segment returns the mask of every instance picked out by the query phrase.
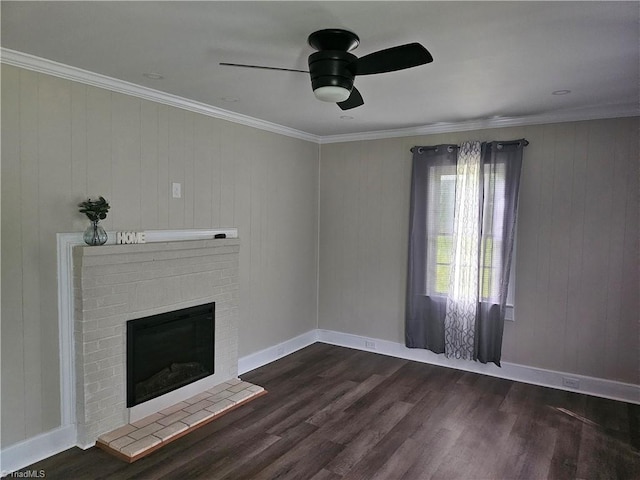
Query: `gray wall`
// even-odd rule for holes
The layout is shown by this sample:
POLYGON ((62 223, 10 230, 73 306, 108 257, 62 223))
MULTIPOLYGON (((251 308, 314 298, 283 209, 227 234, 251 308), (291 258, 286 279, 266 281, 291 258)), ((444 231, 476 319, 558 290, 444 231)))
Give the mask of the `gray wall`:
POLYGON ((640 383, 639 279, 638 274, 638 195, 639 191, 638 118, 632 118, 465 132, 417 137, 322 145, 321 150, 319 328, 333 330, 404 343, 404 308, 411 159, 410 146, 460 142, 467 139, 506 140, 525 137, 531 142, 525 151, 520 201, 517 248, 515 323, 506 323, 502 360, 524 365, 634 383, 640 383))
POLYGON ((104 195, 113 206, 104 224, 107 230, 125 230, 238 227, 241 241, 240 284, 239 356, 247 355, 317 327, 318 145, 254 129, 73 82, 2 65, 2 371, 2 446, 7 446, 60 425, 60 390, 57 315, 56 232, 82 231, 89 221, 77 212, 77 203, 88 196, 104 195), (170 182, 182 182, 183 198, 174 199, 170 196, 170 182))
POLYGON ((56 232, 82 231, 88 223, 75 206, 88 195, 105 195, 113 205, 104 227, 115 230, 239 227, 241 242, 240 273, 241 292, 239 353, 242 357, 317 327, 402 342, 411 146, 476 139, 528 138, 522 186, 517 261, 516 322, 506 324, 503 360, 526 365, 638 383, 638 119, 607 120, 326 145, 316 145, 100 89, 2 65, 2 371, 2 443, 4 447, 57 427, 60 423, 56 259, 56 232), (320 198, 320 304, 318 300, 318 194, 320 198), (183 183, 183 199, 171 199, 170 182, 183 183))

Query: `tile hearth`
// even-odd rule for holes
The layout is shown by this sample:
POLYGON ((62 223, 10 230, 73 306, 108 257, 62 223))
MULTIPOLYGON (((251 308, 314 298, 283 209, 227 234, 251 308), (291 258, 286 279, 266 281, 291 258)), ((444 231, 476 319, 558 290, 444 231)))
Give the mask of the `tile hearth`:
POLYGON ((227 412, 267 393, 262 387, 237 379, 232 379, 184 401, 167 408, 133 423, 127 424, 111 432, 101 435, 96 442, 96 446, 128 462, 133 462, 151 453, 159 448, 204 425, 227 412))

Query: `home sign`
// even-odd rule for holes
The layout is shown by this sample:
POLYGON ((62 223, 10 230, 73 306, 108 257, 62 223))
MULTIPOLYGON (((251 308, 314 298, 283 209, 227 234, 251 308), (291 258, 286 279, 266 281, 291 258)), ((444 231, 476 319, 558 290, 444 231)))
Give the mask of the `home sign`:
POLYGON ((141 244, 146 243, 145 232, 116 232, 116 244, 141 244))

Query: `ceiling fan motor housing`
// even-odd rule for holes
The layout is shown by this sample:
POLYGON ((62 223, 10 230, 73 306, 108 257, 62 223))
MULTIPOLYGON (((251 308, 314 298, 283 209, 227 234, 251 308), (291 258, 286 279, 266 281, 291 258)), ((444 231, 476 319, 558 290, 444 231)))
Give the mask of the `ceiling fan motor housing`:
POLYGON ((313 91, 321 87, 332 86, 341 87, 352 91, 355 74, 348 68, 357 58, 356 56, 347 52, 338 50, 325 50, 316 52, 309 56, 309 69, 313 91))

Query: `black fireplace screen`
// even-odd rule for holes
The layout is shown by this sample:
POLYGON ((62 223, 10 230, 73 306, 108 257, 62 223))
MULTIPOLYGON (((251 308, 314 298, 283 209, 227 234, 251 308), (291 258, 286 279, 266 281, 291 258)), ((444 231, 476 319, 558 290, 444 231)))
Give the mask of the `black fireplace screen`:
POLYGON ((214 337, 215 303, 211 303, 129 321, 127 323, 127 407, 131 407, 191 383, 214 373, 214 337))

